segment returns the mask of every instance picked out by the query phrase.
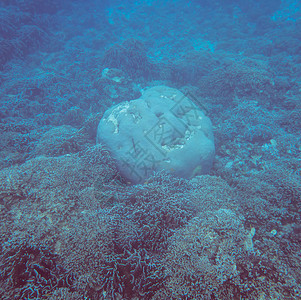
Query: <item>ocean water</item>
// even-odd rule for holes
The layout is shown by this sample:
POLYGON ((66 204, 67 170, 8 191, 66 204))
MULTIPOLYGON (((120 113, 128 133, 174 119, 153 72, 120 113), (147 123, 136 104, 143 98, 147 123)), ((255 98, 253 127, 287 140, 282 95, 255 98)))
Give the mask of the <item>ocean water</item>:
POLYGON ((293 0, 198 0, 84 1, 2 0, 0 6, 0 300, 19 299, 124 299, 128 300, 149 299, 223 299, 301 299, 301 63, 301 2, 293 0))

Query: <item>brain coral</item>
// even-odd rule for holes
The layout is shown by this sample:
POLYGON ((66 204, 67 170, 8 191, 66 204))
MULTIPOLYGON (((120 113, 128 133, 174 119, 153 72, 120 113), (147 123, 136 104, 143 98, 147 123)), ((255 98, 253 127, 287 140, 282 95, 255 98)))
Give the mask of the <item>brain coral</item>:
POLYGON ((153 172, 163 170, 183 178, 190 178, 196 175, 209 173, 214 156, 215 150, 211 121, 195 102, 176 89, 164 86, 157 86, 145 90, 139 99, 123 102, 107 110, 100 121, 97 132, 97 142, 105 145, 115 159, 120 173, 132 183, 140 183, 146 180, 153 172))

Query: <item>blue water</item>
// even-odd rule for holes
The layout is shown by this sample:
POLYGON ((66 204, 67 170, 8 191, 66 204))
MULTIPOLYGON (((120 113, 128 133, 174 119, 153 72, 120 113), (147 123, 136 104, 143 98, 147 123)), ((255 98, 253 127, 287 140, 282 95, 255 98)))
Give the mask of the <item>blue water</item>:
MULTIPOLYGON (((301 213, 301 2, 292 0, 231 0, 118 1, 2 0, 0 4, 0 218, 0 299, 264 299, 301 299, 301 213), (138 151, 148 151, 152 156, 154 149, 138 149, 139 143, 133 135, 139 128, 125 130, 131 138, 121 137, 119 145, 112 145, 96 141, 98 125, 110 108, 124 106, 127 100, 143 99, 144 91, 157 86, 169 87, 189 99, 211 120, 215 147, 214 159, 210 171, 197 164, 184 177, 185 159, 200 149, 184 150, 191 137, 186 135, 174 137, 175 127, 163 146, 172 154, 171 143, 176 141, 175 149, 183 149, 183 158, 173 163, 171 157, 165 155, 165 162, 172 165, 170 169, 147 164, 138 151), (130 164, 112 148, 119 149, 127 144, 135 158, 130 164), (123 175, 129 173, 144 179, 138 184, 123 175)), ((129 111, 135 119, 152 117, 147 108, 141 116, 129 111)), ((149 138, 155 127, 151 123, 145 137, 149 138)), ((120 125, 111 117, 116 133, 120 125)), ((198 127, 206 135, 210 130, 198 127)), ((163 119, 172 127, 170 119, 163 119)))

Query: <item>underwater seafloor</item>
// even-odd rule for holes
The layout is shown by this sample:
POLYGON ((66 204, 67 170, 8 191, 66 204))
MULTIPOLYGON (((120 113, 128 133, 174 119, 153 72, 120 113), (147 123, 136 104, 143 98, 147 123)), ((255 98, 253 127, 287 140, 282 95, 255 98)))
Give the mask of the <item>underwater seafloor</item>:
POLYGON ((299 1, 266 0, 210 1, 82 1, 2 0, 0 6, 0 210, 1 217, 0 276, 0 299, 11 299, 301 299, 301 235, 300 212, 301 188, 301 6, 299 1), (215 159, 210 174, 197 176, 191 179, 181 179, 163 171, 153 174, 144 184, 130 184, 119 173, 111 154, 103 144, 96 144, 97 126, 104 112, 113 105, 140 97, 144 89, 159 85, 173 87, 198 99, 214 125, 215 159))

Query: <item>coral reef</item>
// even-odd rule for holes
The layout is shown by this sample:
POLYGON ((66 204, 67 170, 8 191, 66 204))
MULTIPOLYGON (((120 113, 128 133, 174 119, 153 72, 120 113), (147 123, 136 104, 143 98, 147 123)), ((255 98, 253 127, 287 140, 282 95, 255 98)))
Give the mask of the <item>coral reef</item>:
POLYGON ((91 0, 87 1, 2 0, 0 6, 0 298, 4 300, 19 299, 113 300, 246 299, 301 299, 301 206, 301 137, 300 97, 301 85, 300 33, 301 5, 299 1, 282 0, 150 1, 91 0), (120 172, 110 150, 102 143, 95 145, 98 125, 105 112, 118 103, 139 98, 147 90, 156 86, 168 86, 189 95, 212 121, 216 153, 210 173, 203 176, 197 167, 191 179, 181 179, 166 171, 148 174, 150 178, 133 185, 120 172))

